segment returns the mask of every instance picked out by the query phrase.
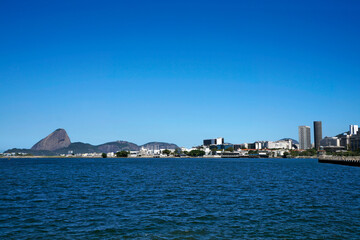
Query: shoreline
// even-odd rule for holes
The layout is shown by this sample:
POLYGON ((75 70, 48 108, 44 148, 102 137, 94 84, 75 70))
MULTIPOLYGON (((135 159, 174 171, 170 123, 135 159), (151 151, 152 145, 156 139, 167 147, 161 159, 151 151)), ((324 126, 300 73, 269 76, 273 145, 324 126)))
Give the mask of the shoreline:
POLYGON ((360 156, 350 156, 346 157, 336 156, 320 156, 318 160, 319 163, 326 163, 343 165, 352 166, 356 166, 360 167, 360 156))
POLYGON ((195 157, 176 157, 172 156, 164 157, 153 157, 149 156, 143 157, 109 157, 105 158, 99 157, 91 157, 73 156, 69 157, 61 156, 1 156, 0 159, 40 159, 44 158, 61 159, 140 159, 144 158, 149 159, 155 158, 153 159, 185 159, 189 158, 193 159, 318 159, 318 157, 316 156, 292 157, 288 158, 278 157, 249 157, 245 156, 239 157, 230 157, 232 158, 226 157, 217 156, 195 157))

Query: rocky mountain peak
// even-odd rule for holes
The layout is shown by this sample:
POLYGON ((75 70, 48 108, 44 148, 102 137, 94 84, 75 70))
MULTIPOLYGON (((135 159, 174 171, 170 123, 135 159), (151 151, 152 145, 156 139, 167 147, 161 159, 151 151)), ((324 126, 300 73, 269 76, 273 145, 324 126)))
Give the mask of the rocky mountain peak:
POLYGON ((34 150, 47 150, 52 151, 63 148, 68 147, 71 143, 70 139, 67 133, 64 129, 59 128, 44 138, 34 145, 31 149, 34 150))

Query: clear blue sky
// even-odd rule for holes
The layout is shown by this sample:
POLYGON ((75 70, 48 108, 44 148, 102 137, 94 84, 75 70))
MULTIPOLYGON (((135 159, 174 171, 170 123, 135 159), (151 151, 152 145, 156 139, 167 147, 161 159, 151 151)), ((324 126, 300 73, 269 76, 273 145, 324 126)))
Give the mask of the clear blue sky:
POLYGON ((181 146, 190 146, 200 144, 204 138, 223 136, 226 142, 239 143, 260 140, 277 140, 284 137, 298 138, 298 125, 311 125, 314 120, 323 120, 323 136, 330 136, 347 130, 349 124, 360 124, 360 1, 225 1, 138 1, 134 0, 124 1, 31 1, 1 0, 0 5, 0 109, 0 151, 15 147, 28 148, 57 128, 65 128, 72 141, 81 141, 96 144, 116 140, 126 140, 141 144, 151 141, 174 142, 181 146))

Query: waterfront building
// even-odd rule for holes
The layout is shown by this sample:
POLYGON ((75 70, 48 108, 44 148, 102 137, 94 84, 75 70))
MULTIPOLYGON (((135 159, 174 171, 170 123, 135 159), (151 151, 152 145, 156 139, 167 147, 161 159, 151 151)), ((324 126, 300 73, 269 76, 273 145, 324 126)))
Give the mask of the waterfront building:
POLYGON ((254 143, 255 147, 255 149, 262 149, 263 147, 264 142, 263 142, 258 141, 254 143))
POLYGON ((192 148, 180 147, 181 151, 184 152, 190 152, 190 151, 195 149, 196 148, 192 148))
POLYGON ((247 146, 248 146, 247 149, 256 149, 255 144, 256 143, 248 143, 247 146))
POLYGON ((339 147, 340 145, 340 139, 337 137, 327 137, 323 138, 320 142, 320 146, 323 147, 339 147))
POLYGON ((358 132, 358 125, 350 125, 349 129, 350 127, 350 135, 356 135, 358 132))
POLYGON ((203 145, 205 146, 216 145, 220 145, 224 144, 224 138, 220 137, 219 138, 211 139, 207 139, 203 140, 203 145))
POLYGON ((322 122, 320 121, 314 121, 314 141, 315 149, 318 150, 320 149, 320 142, 322 138, 322 122))
POLYGON ((289 140, 281 140, 273 142, 272 141, 268 141, 264 142, 264 144, 263 148, 272 149, 292 149, 292 142, 289 138, 289 140))
POLYGON ((219 149, 223 150, 226 150, 230 148, 234 149, 234 145, 232 144, 227 144, 229 143, 225 144, 218 145, 218 149, 221 150, 219 149))
POLYGON ((349 135, 345 133, 340 137, 340 146, 344 147, 345 149, 349 149, 350 143, 350 135, 349 135))
POLYGON ((140 151, 129 151, 129 153, 128 157, 135 157, 133 158, 140 157, 141 156, 140 151))
POLYGON ((308 126, 300 126, 298 127, 299 133, 299 148, 304 150, 312 148, 311 147, 311 136, 310 127, 308 126))
POLYGON ((220 137, 218 138, 216 138, 216 143, 217 145, 221 145, 224 144, 224 138, 220 137))
POLYGON ((203 140, 203 145, 206 146, 215 145, 215 139, 207 139, 203 140))
POLYGON ((205 155, 212 155, 213 152, 212 151, 209 147, 205 147, 206 148, 203 148, 204 153, 205 151, 205 155))
POLYGON ((233 146, 235 151, 241 151, 242 147, 242 145, 240 144, 234 144, 233 146))
POLYGON ((350 138, 350 145, 349 143, 350 149, 351 151, 355 151, 360 149, 360 133, 359 131, 356 135, 352 135, 350 138))

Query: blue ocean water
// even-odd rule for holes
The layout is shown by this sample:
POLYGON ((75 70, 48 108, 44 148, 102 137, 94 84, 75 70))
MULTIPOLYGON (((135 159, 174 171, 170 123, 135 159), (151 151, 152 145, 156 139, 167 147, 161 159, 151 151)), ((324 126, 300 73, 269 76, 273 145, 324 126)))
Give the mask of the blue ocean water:
POLYGON ((0 239, 187 239, 360 239, 360 168, 320 163, 311 159, 18 159, 12 160, 0 159, 0 239))

